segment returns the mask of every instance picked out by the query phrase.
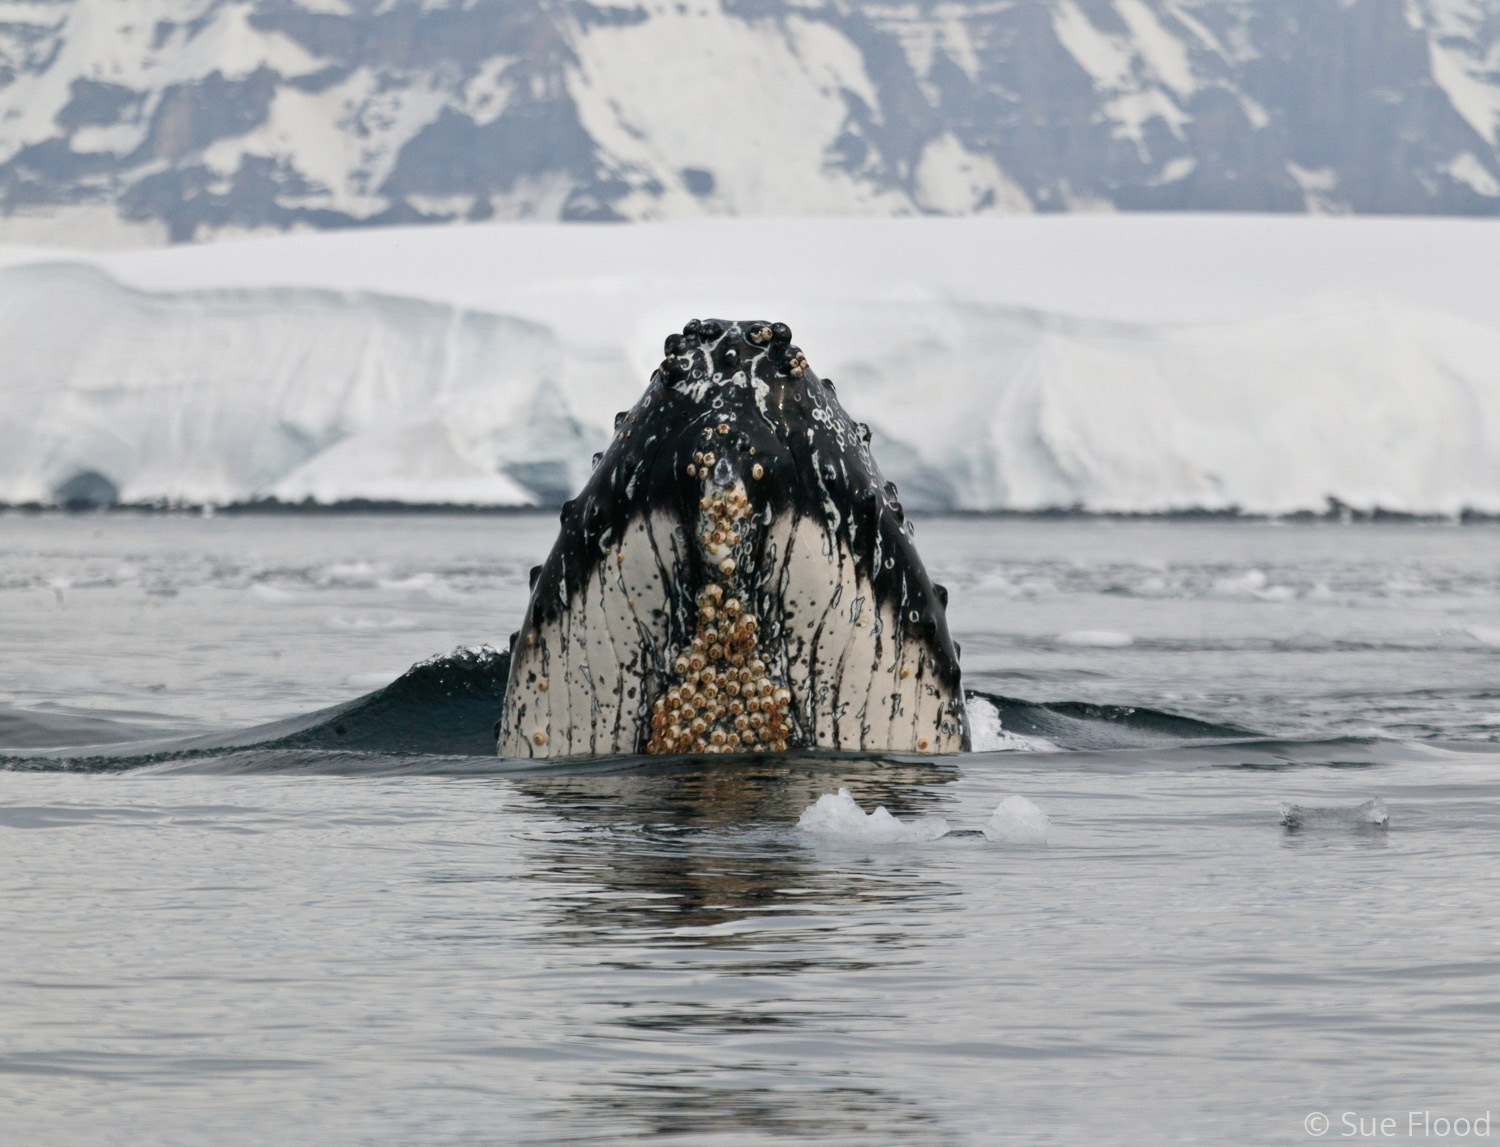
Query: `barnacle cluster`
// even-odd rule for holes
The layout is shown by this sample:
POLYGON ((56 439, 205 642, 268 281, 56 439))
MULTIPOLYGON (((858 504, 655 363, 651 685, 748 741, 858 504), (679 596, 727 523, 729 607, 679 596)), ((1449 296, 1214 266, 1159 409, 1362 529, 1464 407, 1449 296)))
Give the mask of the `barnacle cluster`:
MULTIPOLYGON (((790 690, 773 682, 768 666, 759 654, 760 624, 736 594, 733 548, 741 542, 739 526, 751 509, 743 488, 738 484, 728 489, 714 489, 701 500, 703 530, 700 540, 712 579, 697 596, 697 629, 688 647, 674 660, 674 676, 665 694, 653 703, 651 735, 645 750, 650 753, 784 751, 787 745, 790 690)), ((711 451, 694 457, 693 469, 712 468, 715 461, 711 451)))

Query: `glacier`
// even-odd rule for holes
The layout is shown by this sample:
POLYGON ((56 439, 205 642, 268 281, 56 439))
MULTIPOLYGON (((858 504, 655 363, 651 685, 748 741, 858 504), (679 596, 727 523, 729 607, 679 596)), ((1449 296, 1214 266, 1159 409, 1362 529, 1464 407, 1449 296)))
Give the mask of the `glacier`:
POLYGON ((580 487, 611 432, 613 415, 639 396, 664 335, 695 314, 762 315, 789 321, 817 371, 834 381, 846 408, 873 427, 877 460, 911 507, 939 511, 1078 509, 1126 514, 1223 509, 1274 515, 1345 507, 1419 514, 1500 513, 1500 298, 1485 286, 1500 254, 1500 226, 1488 221, 1082 217, 1003 220, 720 221, 592 228, 502 225, 310 235, 113 254, 0 251, 0 504, 58 503, 87 488, 127 504, 224 505, 265 499, 326 504, 354 501, 487 506, 556 505, 580 487))
POLYGON ((570 381, 566 356, 549 330, 534 323, 410 299, 296 288, 147 293, 124 287, 96 267, 46 263, 0 269, 0 502, 23 504, 65 500, 68 485, 92 475, 104 479, 125 504, 221 505, 262 498, 329 503, 357 500, 485 505, 527 505, 578 485, 607 434, 569 419, 560 388, 570 381))

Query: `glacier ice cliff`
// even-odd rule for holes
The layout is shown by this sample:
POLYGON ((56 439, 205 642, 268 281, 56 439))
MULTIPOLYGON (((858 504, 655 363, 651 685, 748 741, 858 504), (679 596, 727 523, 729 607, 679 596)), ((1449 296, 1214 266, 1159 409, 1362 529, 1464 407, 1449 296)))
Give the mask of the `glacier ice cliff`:
POLYGON ((126 288, 93 267, 58 262, 0 269, 0 501, 15 504, 67 501, 69 485, 89 475, 105 480, 125 503, 224 504, 256 498, 334 502, 356 499, 495 505, 526 505, 577 485, 606 433, 570 417, 562 389, 570 383, 568 358, 549 330, 534 323, 427 302, 360 293, 270 288, 151 294, 126 288))
MULTIPOLYGON (((851 412, 874 428, 876 457, 910 506, 938 510, 1081 508, 1115 513, 1229 508, 1258 514, 1325 510, 1331 498, 1357 509, 1437 514, 1500 513, 1500 326, 1383 292, 1292 299, 1276 311, 1195 321, 1106 321, 928 291, 860 297, 835 291, 811 301, 788 286, 789 318, 851 412)), ((468 306, 352 290, 275 286, 147 291, 124 285, 94 264, 28 262, 0 271, 0 503, 226 504, 264 498, 330 503, 354 500, 499 506, 558 503, 578 488, 611 432, 613 412, 631 405, 645 383, 639 339, 659 340, 652 281, 606 276, 610 297, 633 299, 652 320, 643 336, 631 322, 590 320, 584 287, 572 291, 573 328, 468 306)), ((562 268, 588 282, 588 268, 562 268)))

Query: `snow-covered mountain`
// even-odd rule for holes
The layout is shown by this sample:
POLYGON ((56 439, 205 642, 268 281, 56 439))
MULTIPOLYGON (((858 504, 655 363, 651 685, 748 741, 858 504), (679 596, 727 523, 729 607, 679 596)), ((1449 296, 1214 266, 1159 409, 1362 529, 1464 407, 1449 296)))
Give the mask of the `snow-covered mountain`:
POLYGON ((509 505, 559 502, 578 490, 612 431, 613 414, 638 399, 667 333, 695 314, 784 318, 853 416, 872 425, 876 459, 913 509, 1324 511, 1331 498, 1361 510, 1500 514, 1500 293, 1491 288, 1500 257, 1500 220, 1080 215, 986 220, 711 220, 625 227, 508 225, 351 231, 137 251, 57 264, 0 252, 0 420, 0 503, 107 501, 223 504, 261 498, 509 505), (785 274, 796 259, 830 274, 785 274), (388 294, 399 283, 426 300, 388 294))
POLYGON ((1500 212, 1500 3, 1495 0, 534 0, 0 0, 0 236, 121 244, 303 227, 500 218, 637 220, 705 214, 955 214, 1119 208, 1490 214, 1500 212))

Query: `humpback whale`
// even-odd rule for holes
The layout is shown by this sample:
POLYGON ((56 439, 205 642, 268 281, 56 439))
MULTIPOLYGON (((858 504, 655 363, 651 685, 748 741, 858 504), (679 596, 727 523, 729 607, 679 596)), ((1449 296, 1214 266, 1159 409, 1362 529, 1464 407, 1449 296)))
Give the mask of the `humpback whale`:
POLYGON ((870 453, 870 430, 847 416, 830 382, 816 375, 783 322, 694 320, 665 340, 665 356, 635 408, 616 416, 614 436, 579 496, 562 507, 560 536, 545 562, 532 570, 532 593, 521 629, 512 637, 510 674, 495 746, 506 757, 773 752, 801 749, 950 753, 969 747, 957 648, 946 623, 947 592, 925 573, 894 485, 884 481, 870 453))

